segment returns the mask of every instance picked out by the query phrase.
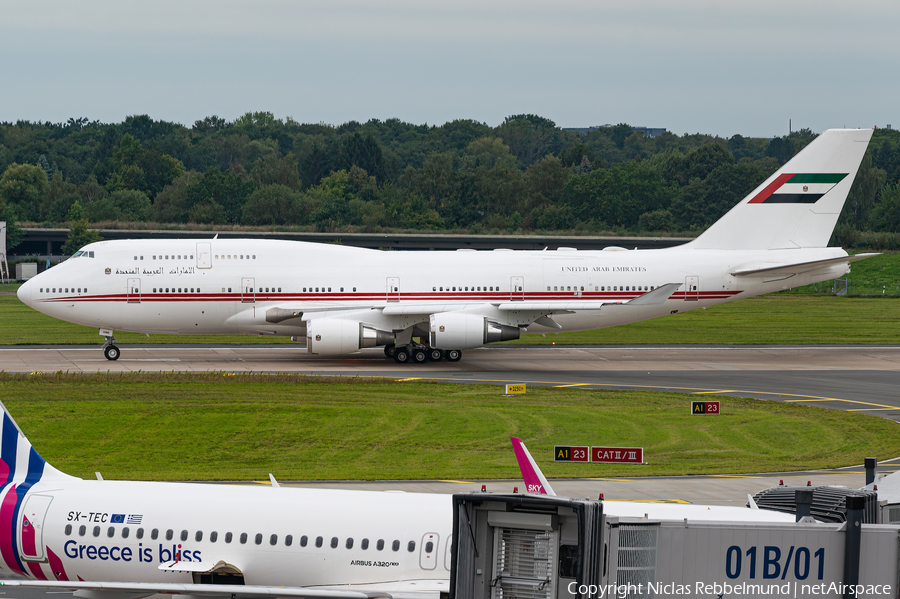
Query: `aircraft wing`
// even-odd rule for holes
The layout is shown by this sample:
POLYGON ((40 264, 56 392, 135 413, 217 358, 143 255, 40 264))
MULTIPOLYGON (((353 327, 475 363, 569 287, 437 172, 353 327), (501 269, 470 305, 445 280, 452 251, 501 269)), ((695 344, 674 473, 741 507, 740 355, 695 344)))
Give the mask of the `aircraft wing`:
POLYGON ((849 256, 812 261, 787 264, 779 264, 767 263, 744 265, 739 266, 729 274, 736 276, 775 275, 797 274, 829 266, 852 262, 878 255, 880 253, 866 253, 849 256))
POLYGON ((156 594, 171 595, 189 595, 198 597, 251 599, 262 598, 287 597, 306 599, 406 599, 436 596, 439 591, 416 591, 405 592, 371 591, 302 587, 173 583, 115 582, 55 581, 22 580, 0 580, 0 587, 12 587, 29 588, 74 592, 75 597, 107 597, 111 599, 138 599, 156 594))

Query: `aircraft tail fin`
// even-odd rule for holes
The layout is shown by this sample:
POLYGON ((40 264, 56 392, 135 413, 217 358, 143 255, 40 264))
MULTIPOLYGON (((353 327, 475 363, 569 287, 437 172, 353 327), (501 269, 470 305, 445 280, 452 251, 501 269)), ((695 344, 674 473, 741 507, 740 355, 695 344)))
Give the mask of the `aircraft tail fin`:
POLYGON ((17 493, 21 497, 38 481, 53 478, 72 478, 49 465, 37 452, 22 432, 4 405, 0 401, 0 409, 2 409, 2 424, 0 424, 0 496, 5 495, 8 489, 10 493, 17 493))
POLYGON ((835 129, 826 130, 696 239, 687 245, 693 249, 756 250, 810 248, 826 247, 873 133, 873 129, 835 129))
POLYGON ((510 437, 514 450, 523 478, 528 493, 543 494, 554 496, 556 495, 533 458, 521 440, 515 437, 510 437))

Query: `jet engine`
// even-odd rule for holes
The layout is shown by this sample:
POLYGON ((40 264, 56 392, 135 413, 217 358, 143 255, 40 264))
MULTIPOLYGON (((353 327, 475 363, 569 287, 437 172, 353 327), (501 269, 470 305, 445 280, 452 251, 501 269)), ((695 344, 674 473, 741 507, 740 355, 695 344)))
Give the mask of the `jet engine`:
POLYGON ((310 320, 306 324, 307 335, 306 340, 308 353, 319 355, 340 355, 353 353, 363 348, 386 345, 394 342, 394 336, 392 332, 381 331, 357 321, 337 318, 319 318, 310 320))
POLYGON ((479 315, 457 312, 436 313, 430 316, 430 347, 441 349, 466 349, 478 347, 490 343, 518 339, 520 334, 519 327, 504 325, 490 321, 479 315))

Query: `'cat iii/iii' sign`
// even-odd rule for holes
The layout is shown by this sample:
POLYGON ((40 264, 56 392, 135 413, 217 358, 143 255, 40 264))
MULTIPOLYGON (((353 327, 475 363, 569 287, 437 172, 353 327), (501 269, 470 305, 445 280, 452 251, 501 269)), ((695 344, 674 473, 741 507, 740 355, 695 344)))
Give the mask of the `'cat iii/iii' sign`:
POLYGON ((554 446, 554 461, 561 462, 628 463, 643 463, 643 448, 625 447, 599 447, 577 446, 554 446))

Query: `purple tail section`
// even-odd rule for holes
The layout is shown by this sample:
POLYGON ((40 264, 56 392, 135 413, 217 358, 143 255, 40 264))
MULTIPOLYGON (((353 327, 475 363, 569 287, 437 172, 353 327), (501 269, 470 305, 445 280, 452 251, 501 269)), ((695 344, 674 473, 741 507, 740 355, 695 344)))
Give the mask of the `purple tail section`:
POLYGON ((2 423, 0 423, 0 568, 30 577, 42 578, 44 574, 37 574, 32 566, 26 569, 26 564, 22 559, 23 549, 33 554, 38 540, 34 534, 32 522, 27 522, 21 511, 27 494, 35 484, 46 478, 66 476, 45 462, 22 433, 4 406, 0 403, 2 423), (24 547, 20 545, 19 529, 21 524, 23 528, 22 542, 24 547))
POLYGON ((511 437, 511 440, 514 450, 523 478, 525 484, 526 492, 537 494, 555 495, 555 493, 540 470, 524 444, 519 438, 511 437))

